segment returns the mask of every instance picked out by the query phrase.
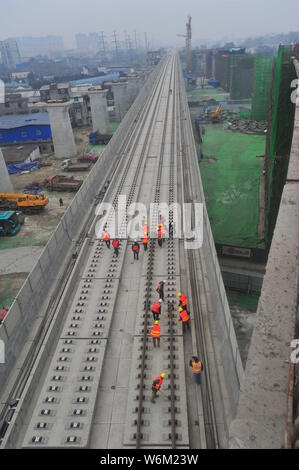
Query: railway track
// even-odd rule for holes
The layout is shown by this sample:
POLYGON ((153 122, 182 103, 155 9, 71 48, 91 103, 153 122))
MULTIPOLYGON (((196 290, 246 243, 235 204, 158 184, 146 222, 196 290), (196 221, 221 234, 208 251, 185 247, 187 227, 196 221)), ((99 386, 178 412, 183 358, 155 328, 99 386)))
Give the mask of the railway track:
MULTIPOLYGON (((128 137, 120 150, 122 156, 103 188, 99 188, 97 218, 91 209, 87 224, 78 240, 77 251, 81 259, 82 265, 66 310, 56 334, 56 344, 52 349, 42 383, 31 404, 29 425, 23 430, 19 445, 25 448, 88 448, 100 442, 100 448, 109 447, 98 433, 96 424, 104 413, 99 390, 105 383, 105 366, 107 370, 107 350, 112 337, 113 323, 120 309, 125 309, 124 280, 131 254, 131 246, 125 232, 129 218, 121 214, 119 228, 121 241, 118 258, 106 247, 104 241, 95 236, 96 225, 101 222, 101 229, 112 230, 119 196, 126 196, 123 208, 138 201, 149 207, 150 203, 174 203, 178 201, 178 175, 182 160, 181 148, 185 143, 180 141, 181 129, 180 65, 175 55, 166 59, 159 72, 154 86, 143 108, 132 125, 128 137), (111 208, 107 211, 102 204, 111 201, 111 208)), ((162 250, 157 244, 157 240, 152 236, 148 250, 136 266, 138 282, 135 299, 130 299, 133 329, 128 376, 126 405, 116 405, 125 409, 124 421, 120 423, 123 432, 118 442, 125 448, 189 448, 189 439, 182 325, 176 322, 175 304, 181 284, 181 273, 179 252, 180 240, 171 238, 164 241, 162 250), (162 279, 166 279, 165 294, 161 318, 161 347, 154 350, 149 332, 151 324, 151 304, 157 300, 156 285, 162 279), (152 379, 164 371, 168 375, 162 385, 162 393, 155 404, 150 403, 152 379)), ((21 398, 39 354, 52 327, 54 318, 76 261, 72 259, 64 272, 64 282, 57 291, 57 301, 52 303, 40 334, 40 340, 11 395, 12 401, 21 398)), ((205 363, 204 388, 206 434, 210 433, 208 447, 217 447, 214 425, 213 399, 209 382, 209 369, 205 352, 204 330, 200 317, 195 318, 198 347, 205 363)), ((199 293, 197 289, 197 272, 188 253, 193 305, 200 312, 199 293)), ((159 218, 159 210, 155 206, 151 220, 151 235, 155 232, 159 218)), ((169 212, 169 221, 175 220, 172 208, 169 212)), ((192 195, 186 191, 185 200, 189 201, 192 195)), ((6 414, 7 421, 11 422, 11 416, 6 414)), ((188 174, 184 186, 189 185, 188 174)), ((191 165, 187 164, 188 171, 192 171, 191 165)), ((12 413, 9 405, 6 412, 12 413)))
MULTIPOLYGON (((152 238, 147 259, 143 270, 144 276, 144 282, 141 290, 146 294, 140 295, 138 311, 143 312, 137 320, 135 335, 135 350, 133 356, 131 375, 131 382, 135 384, 127 406, 127 421, 124 445, 131 446, 135 444, 136 448, 145 448, 157 446, 168 448, 188 447, 188 429, 186 421, 185 408, 186 399, 184 387, 185 381, 184 370, 182 366, 181 353, 183 349, 183 339, 181 326, 178 326, 174 319, 174 305, 180 284, 180 272, 178 252, 178 240, 170 239, 165 240, 163 250, 157 246, 157 240, 152 238), (151 325, 151 303, 157 299, 155 288, 158 281, 162 279, 166 280, 166 296, 167 302, 163 302, 161 321, 161 351, 157 348, 153 350, 149 329, 151 325), (167 373, 167 379, 163 382, 162 391, 157 403, 149 405, 151 397, 151 385, 153 378, 163 371, 167 373), (132 421, 131 410, 137 415, 136 419, 132 421), (139 395, 134 394, 135 389, 139 391, 139 395), (138 406, 134 407, 134 402, 138 402, 138 406), (158 271, 161 277, 156 277, 158 271), (163 259, 159 258, 163 252, 163 259), (140 370, 136 376, 136 371, 140 370)), ((166 113, 167 117, 164 122, 157 174, 153 188, 153 200, 155 204, 164 203, 173 204, 176 200, 177 156, 176 147, 176 131, 178 116, 176 93, 168 94, 166 113)), ((177 62, 173 68, 170 88, 175 91, 177 79, 177 62)), ((154 209, 151 221, 152 231, 156 229, 159 219, 159 212, 154 209)), ((173 221, 173 209, 169 213, 169 221, 173 221)))
MULTIPOLYGON (((62 298, 63 298, 68 281, 72 274, 75 264, 76 259, 79 254, 83 244, 87 237, 90 230, 94 223, 94 207, 89 210, 89 214, 85 221, 83 228, 77 239, 73 253, 69 258, 65 267, 61 275, 61 281, 55 288, 51 296, 42 321, 36 333, 36 341, 33 342, 29 352, 23 365, 19 372, 6 400, 6 403, 1 410, 0 419, 0 448, 8 430, 10 431, 10 426, 16 411, 18 411, 19 405, 22 401, 22 396, 33 370, 41 350, 50 331, 53 326, 56 311, 62 298)), ((110 184, 120 167, 124 158, 124 154, 130 147, 135 137, 135 124, 133 121, 128 131, 127 139, 121 147, 119 152, 122 157, 111 170, 96 197, 96 204, 100 204, 104 199, 110 184)), ((143 112, 137 115, 135 121, 144 117, 152 97, 152 93, 148 99, 143 112)), ((156 83, 155 91, 159 85, 156 83)))
MULTIPOLYGON (((91 248, 87 265, 83 273, 59 339, 53 359, 24 441, 23 447, 88 447, 90 430, 105 353, 106 346, 125 255, 128 248, 126 239, 122 239, 118 258, 106 249, 102 240, 90 239, 91 248)), ((127 194, 127 205, 136 200, 151 134, 151 130, 156 116, 167 69, 167 63, 162 73, 164 80, 158 82, 139 121, 139 130, 128 145, 130 152, 127 157, 122 175, 114 195, 112 206, 115 208, 119 194, 127 194), (136 149, 143 138, 140 158, 136 149)), ((109 231, 112 223, 112 211, 107 214, 106 227, 109 231)), ((121 225, 122 231, 127 221, 124 216, 121 225)))

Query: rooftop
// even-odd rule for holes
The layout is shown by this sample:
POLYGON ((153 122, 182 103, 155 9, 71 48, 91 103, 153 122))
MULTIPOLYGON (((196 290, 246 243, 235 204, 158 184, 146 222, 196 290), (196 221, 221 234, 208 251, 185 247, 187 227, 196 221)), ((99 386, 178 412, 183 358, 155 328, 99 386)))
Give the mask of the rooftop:
POLYGON ((35 125, 42 126, 40 125, 45 125, 50 126, 49 116, 47 112, 41 112, 39 113, 33 113, 21 115, 9 115, 0 117, 0 129, 4 130, 5 129, 7 130, 26 126, 35 125))

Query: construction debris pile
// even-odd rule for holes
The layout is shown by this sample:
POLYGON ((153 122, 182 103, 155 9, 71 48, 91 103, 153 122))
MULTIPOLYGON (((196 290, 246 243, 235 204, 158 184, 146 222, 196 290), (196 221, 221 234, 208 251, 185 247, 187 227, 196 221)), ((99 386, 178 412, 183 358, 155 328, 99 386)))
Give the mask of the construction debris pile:
POLYGON ((268 123, 267 121, 254 121, 247 119, 243 119, 237 118, 228 122, 228 127, 230 130, 239 132, 247 134, 253 134, 262 135, 266 133, 267 133, 268 123))

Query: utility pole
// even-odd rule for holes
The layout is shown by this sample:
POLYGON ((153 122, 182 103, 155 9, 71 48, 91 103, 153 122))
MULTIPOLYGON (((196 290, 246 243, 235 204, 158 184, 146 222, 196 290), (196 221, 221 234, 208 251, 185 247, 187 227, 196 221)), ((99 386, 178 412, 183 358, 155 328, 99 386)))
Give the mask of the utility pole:
POLYGON ((118 47, 118 41, 117 39, 118 35, 116 31, 114 30, 112 35, 114 39, 115 51, 116 57, 117 62, 119 58, 118 47))
POLYGON ((100 34, 100 41, 102 50, 104 55, 106 55, 106 47, 105 36, 103 31, 101 31, 100 34))
POLYGON ((147 36, 147 32, 144 33, 145 39, 145 48, 147 52, 148 50, 148 43, 147 36))

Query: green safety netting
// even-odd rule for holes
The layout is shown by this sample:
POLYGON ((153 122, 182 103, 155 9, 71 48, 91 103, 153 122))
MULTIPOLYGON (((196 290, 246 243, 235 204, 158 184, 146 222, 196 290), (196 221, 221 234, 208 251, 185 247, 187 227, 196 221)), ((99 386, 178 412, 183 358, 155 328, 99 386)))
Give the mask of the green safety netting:
POLYGON ((254 85, 252 105, 252 114, 251 116, 253 120, 260 121, 267 120, 268 116, 270 96, 270 92, 272 80, 273 57, 255 57, 254 81, 254 85))
POLYGON ((269 180, 268 189, 266 239, 270 245, 274 229, 280 204, 281 196, 287 173, 293 133, 295 106, 291 99, 291 84, 293 80, 297 78, 296 72, 292 60, 292 46, 280 46, 275 66, 275 76, 273 86, 273 94, 272 98, 273 108, 269 153, 269 180))
POLYGON ((204 158, 200 163, 200 167, 209 217, 214 237, 216 243, 254 248, 258 247, 260 240, 258 232, 259 216, 259 190, 262 161, 261 156, 265 154, 265 136, 251 135, 231 132, 222 125, 208 124, 204 126, 205 130, 201 147, 204 158))

